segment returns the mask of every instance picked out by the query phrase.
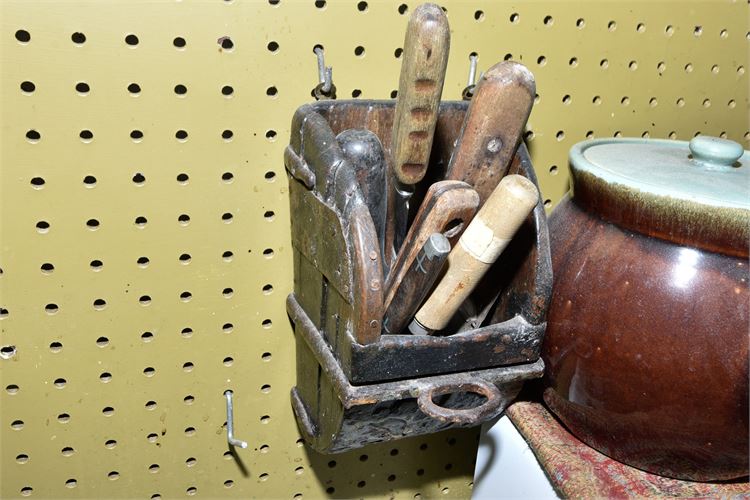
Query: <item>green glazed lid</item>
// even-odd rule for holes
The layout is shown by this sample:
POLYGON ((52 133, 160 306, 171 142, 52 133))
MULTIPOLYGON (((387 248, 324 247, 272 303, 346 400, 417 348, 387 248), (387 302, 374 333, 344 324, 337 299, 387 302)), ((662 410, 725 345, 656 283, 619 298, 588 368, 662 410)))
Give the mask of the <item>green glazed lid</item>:
POLYGON ((750 236, 750 152, 744 151, 741 145, 732 141, 706 136, 697 136, 689 142, 666 140, 640 139, 599 139, 578 143, 570 151, 573 199, 576 203, 608 220, 633 230, 679 243, 730 254, 747 256, 750 236))

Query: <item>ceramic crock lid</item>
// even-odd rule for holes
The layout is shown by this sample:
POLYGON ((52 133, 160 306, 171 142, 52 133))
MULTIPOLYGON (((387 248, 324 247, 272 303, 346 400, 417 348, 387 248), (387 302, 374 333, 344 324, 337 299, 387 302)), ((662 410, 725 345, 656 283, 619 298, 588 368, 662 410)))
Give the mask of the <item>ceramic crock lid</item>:
POLYGON ((747 256, 750 237, 750 154, 736 142, 705 136, 697 136, 688 143, 683 141, 640 139, 597 139, 576 144, 570 151, 573 200, 588 210, 629 229, 677 242, 727 254, 747 256))

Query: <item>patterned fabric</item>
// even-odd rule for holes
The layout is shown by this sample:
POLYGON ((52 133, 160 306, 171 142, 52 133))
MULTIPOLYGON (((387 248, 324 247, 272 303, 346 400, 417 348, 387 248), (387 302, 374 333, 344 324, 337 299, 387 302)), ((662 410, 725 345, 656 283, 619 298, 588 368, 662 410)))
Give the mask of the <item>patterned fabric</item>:
POLYGON ((750 499, 750 482, 698 483, 667 478, 642 471, 613 460, 589 447, 570 434, 554 416, 541 403, 518 401, 505 411, 517 429, 526 440, 559 496, 566 498, 624 498, 664 496, 694 498, 750 499))

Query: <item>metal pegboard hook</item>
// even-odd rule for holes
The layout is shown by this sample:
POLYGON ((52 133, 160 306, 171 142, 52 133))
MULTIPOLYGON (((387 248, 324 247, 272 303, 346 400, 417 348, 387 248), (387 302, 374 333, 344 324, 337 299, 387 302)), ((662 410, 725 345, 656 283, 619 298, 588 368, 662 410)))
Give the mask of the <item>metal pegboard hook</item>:
POLYGON ((314 52, 317 58, 318 74, 319 84, 312 90, 312 95, 316 100, 327 99, 335 99, 335 92, 336 88, 332 81, 332 67, 325 67, 324 51, 323 47, 317 44, 314 48, 314 52))
POLYGON ((248 447, 247 442, 234 438, 233 413, 233 390, 226 390, 224 394, 226 401, 227 442, 230 446, 239 447, 244 449, 248 447))
POLYGON ((478 57, 478 53, 472 52, 469 56, 470 62, 468 80, 467 85, 463 91, 462 96, 463 100, 470 100, 473 96, 473 92, 475 88, 476 73, 478 57))

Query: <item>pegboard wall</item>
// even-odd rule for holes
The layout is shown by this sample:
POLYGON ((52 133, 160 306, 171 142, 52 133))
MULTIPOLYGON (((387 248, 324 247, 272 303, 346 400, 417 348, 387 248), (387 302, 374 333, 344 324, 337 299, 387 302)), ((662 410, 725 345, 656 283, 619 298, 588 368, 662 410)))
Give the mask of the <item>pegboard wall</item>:
MULTIPOLYGON (((292 285, 287 184, 282 158, 293 110, 309 99, 317 77, 313 46, 323 44, 340 98, 390 98, 397 87, 404 28, 415 3, 368 1, 217 0, 36 2, 5 0, 1 8, 0 307, 0 495, 4 497, 173 498, 182 496, 256 498, 380 497, 469 497, 471 489, 478 431, 450 432, 334 456, 317 455, 301 445, 288 398, 294 379, 294 342, 283 302, 292 285), (251 446, 234 454, 227 451, 223 391, 234 390, 236 434, 251 446)), ((470 52, 479 53, 479 71, 506 57, 526 63, 536 76, 539 94, 526 137, 549 207, 567 190, 567 149, 581 139, 614 135, 689 138, 698 133, 727 136, 748 146, 748 6, 746 2, 499 2, 443 1, 453 32, 444 99, 458 99, 466 83, 470 52)))

